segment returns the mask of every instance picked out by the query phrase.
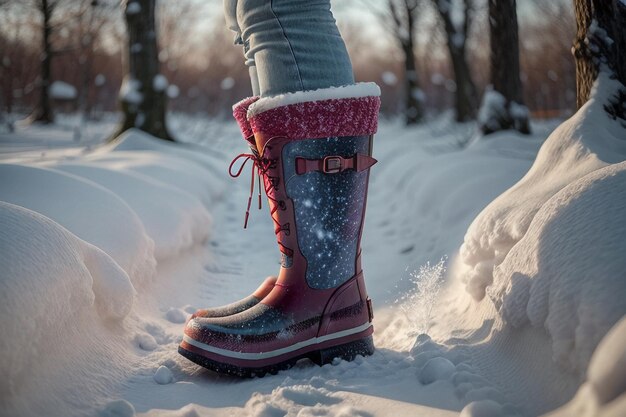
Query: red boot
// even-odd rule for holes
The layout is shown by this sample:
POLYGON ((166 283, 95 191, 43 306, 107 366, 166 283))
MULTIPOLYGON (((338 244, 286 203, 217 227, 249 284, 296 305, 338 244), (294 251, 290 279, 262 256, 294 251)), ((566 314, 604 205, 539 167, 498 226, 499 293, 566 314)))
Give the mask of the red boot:
POLYGON ((255 167, 263 177, 282 260, 282 264, 277 282, 269 294, 253 307, 228 317, 194 318, 187 323, 179 352, 193 361, 216 371, 245 376, 261 375, 290 367, 299 359, 307 357, 319 364, 330 362, 335 356, 351 361, 357 354, 368 355, 374 352, 371 302, 366 293, 360 259, 360 239, 363 226, 369 169, 376 161, 371 157, 372 137, 376 130, 379 105, 379 89, 374 83, 367 83, 260 99, 248 109, 248 120, 253 128, 258 155, 254 155, 255 167))

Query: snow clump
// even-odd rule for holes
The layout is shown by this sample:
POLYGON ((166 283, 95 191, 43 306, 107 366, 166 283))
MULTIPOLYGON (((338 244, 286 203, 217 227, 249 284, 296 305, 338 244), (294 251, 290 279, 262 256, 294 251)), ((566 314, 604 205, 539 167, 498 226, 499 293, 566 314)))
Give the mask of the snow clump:
POLYGON ((157 384, 164 385, 171 383, 173 380, 173 376, 171 370, 167 367, 163 365, 161 365, 156 371, 153 377, 154 380, 157 384))

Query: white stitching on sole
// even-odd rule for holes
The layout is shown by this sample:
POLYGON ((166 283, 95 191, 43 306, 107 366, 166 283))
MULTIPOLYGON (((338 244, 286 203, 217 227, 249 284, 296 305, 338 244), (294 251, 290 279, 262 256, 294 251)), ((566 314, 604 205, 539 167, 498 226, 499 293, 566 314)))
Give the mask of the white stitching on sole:
POLYGON ((214 347, 198 341, 184 334, 183 340, 187 343, 197 348, 210 352, 224 356, 238 359, 253 360, 258 360, 270 358, 294 351, 311 345, 327 341, 358 333, 367 330, 372 324, 369 322, 355 328, 345 330, 319 337, 315 337, 304 341, 299 342, 293 345, 267 352, 237 352, 214 347))

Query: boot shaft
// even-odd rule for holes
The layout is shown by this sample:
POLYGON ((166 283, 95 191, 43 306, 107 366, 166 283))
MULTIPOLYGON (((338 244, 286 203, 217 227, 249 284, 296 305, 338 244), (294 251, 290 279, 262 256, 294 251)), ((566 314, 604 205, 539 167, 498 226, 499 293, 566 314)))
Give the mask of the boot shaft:
MULTIPOLYGON (((250 106, 247 117, 255 135, 256 147, 259 151, 265 187, 282 257, 282 268, 278 282, 291 281, 288 277, 304 275, 308 287, 320 290, 336 288, 361 272, 357 261, 364 218, 369 169, 376 161, 371 157, 372 136, 376 129, 379 104, 378 89, 374 84, 365 89, 366 95, 355 98, 356 86, 328 89, 334 97, 346 94, 345 98, 293 102, 293 95, 287 95, 280 100, 275 98, 261 99, 250 106)), ((312 92, 311 98, 321 97, 318 92, 312 92)))

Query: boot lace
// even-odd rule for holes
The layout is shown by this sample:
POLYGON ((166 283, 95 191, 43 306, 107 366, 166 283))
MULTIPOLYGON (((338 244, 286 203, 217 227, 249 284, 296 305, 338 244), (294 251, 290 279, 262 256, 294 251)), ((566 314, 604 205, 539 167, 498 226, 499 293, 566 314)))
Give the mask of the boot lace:
POLYGON ((241 153, 232 160, 229 169, 229 175, 233 178, 239 177, 243 171, 248 161, 252 161, 252 165, 250 181, 250 193, 248 199, 244 222, 244 229, 247 227, 252 199, 254 194, 255 182, 256 175, 258 186, 258 205, 259 211, 262 207, 261 184, 261 177, 263 177, 263 182, 265 193, 269 201, 270 207, 270 215, 275 224, 275 229, 274 229, 281 252, 288 256, 292 256, 293 251, 285 246, 281 241, 279 235, 281 232, 286 236, 290 234, 290 227, 289 223, 281 224, 276 211, 287 209, 285 202, 276 198, 276 191, 278 188, 280 177, 270 175, 270 171, 276 168, 278 162, 274 159, 263 158, 255 153, 241 153), (233 173, 233 168, 237 161, 244 158, 238 169, 233 173))

